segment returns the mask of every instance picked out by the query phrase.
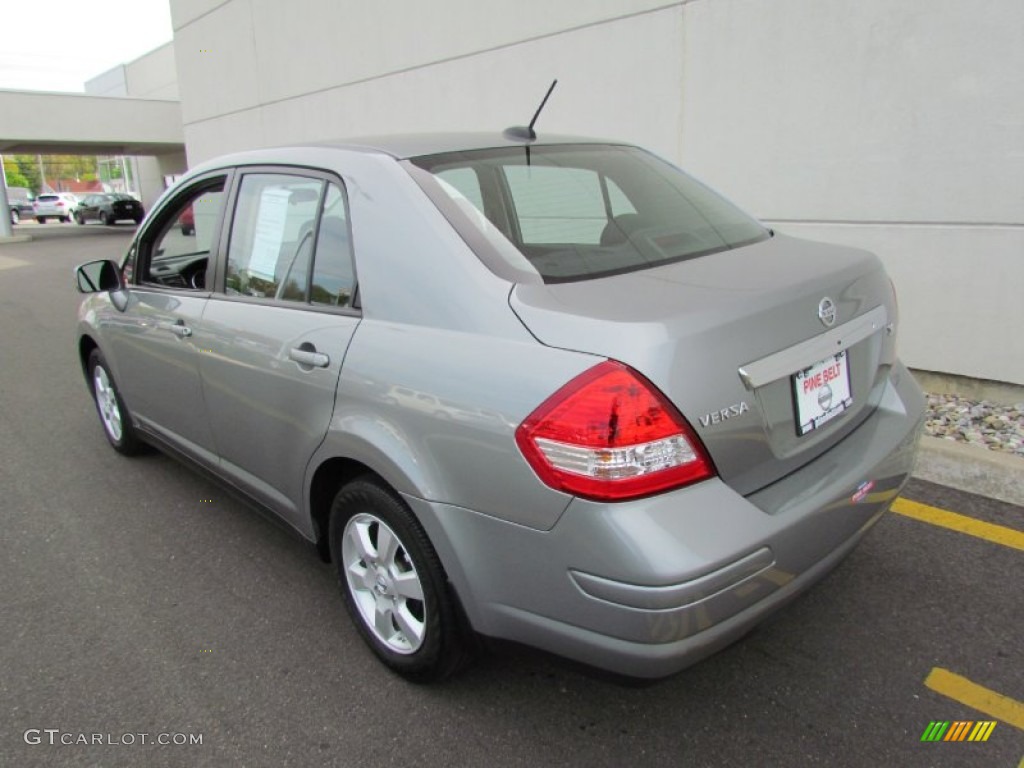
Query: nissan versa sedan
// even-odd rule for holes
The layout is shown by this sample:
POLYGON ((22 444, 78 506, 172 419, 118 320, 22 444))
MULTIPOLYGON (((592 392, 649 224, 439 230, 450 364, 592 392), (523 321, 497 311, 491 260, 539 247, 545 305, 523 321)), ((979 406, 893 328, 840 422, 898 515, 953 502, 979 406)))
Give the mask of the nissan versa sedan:
POLYGON ((883 514, 911 472, 925 404, 919 389, 896 355, 897 306, 892 285, 877 257, 861 250, 794 239, 768 229, 674 166, 627 144, 568 137, 526 138, 512 133, 409 136, 252 151, 208 162, 190 172, 156 204, 121 261, 90 262, 79 268, 78 353, 108 442, 123 455, 154 446, 192 462, 283 519, 337 568, 343 602, 366 643, 386 665, 414 681, 438 680, 460 667, 478 635, 521 642, 628 677, 653 678, 673 673, 734 641, 836 565, 883 514))

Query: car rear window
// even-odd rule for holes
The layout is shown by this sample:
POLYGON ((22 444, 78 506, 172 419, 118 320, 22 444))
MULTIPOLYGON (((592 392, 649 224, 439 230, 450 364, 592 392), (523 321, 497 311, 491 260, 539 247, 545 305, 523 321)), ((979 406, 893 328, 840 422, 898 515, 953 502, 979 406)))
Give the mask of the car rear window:
POLYGON ((39 202, 52 202, 56 201, 60 199, 57 195, 53 195, 43 194, 45 195, 40 195, 35 199, 39 202))
POLYGON ((607 276, 698 257, 764 240, 771 235, 765 227, 714 192, 671 165, 638 148, 613 145, 552 145, 514 147, 432 155, 412 159, 414 177, 489 266, 502 261, 515 271, 522 271, 525 261, 546 282, 563 282, 607 276))

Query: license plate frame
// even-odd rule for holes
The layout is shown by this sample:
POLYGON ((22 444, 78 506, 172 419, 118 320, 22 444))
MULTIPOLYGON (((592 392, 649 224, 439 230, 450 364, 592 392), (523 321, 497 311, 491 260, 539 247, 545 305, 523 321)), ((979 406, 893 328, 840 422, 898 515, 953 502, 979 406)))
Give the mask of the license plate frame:
POLYGON ((791 385, 796 433, 798 437, 805 436, 841 415, 853 405, 848 349, 842 350, 791 375, 791 385))

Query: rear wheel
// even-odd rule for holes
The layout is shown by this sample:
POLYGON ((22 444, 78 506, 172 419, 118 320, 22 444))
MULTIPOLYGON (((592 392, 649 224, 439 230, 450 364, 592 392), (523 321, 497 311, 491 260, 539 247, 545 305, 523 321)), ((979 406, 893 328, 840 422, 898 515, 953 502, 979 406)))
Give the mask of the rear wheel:
POLYGON ((97 348, 90 353, 88 364, 89 380, 95 403, 106 437, 114 449, 125 455, 135 455, 144 451, 145 446, 138 437, 128 412, 122 400, 102 354, 97 348))
POLYGON ((337 567, 342 595, 347 609, 366 643, 388 667, 414 682, 430 682, 448 677, 467 657, 454 599, 439 559, 429 540, 410 510, 398 496, 372 478, 360 478, 343 487, 334 499, 330 520, 330 540, 332 560, 337 567))
POLYGON ((64 223, 68 223, 70 220, 70 218, 66 216, 61 216, 60 218, 59 216, 59 220, 62 224, 64 223))
POLYGON ((80 212, 76 212, 74 215, 75 220, 78 225, 84 225, 85 222, 83 214, 80 212))
POLYGON ((38 217, 37 215, 36 219, 37 223, 42 224, 46 223, 45 222, 45 217, 38 217))

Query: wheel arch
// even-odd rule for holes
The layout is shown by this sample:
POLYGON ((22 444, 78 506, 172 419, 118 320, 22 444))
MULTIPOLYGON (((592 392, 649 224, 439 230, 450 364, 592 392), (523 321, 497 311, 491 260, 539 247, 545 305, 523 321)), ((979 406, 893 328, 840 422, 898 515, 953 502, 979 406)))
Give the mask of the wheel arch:
POLYGON ((309 510, 315 546, 320 557, 324 562, 330 562, 329 522, 332 502, 339 489, 356 478, 362 476, 370 476, 386 484, 385 480, 368 466, 354 459, 335 456, 322 461, 312 474, 309 490, 309 510))
POLYGON ((87 334, 83 334, 79 339, 78 345, 79 359, 83 375, 91 389, 91 384, 89 379, 88 364, 89 358, 93 350, 100 348, 93 338, 87 334))

